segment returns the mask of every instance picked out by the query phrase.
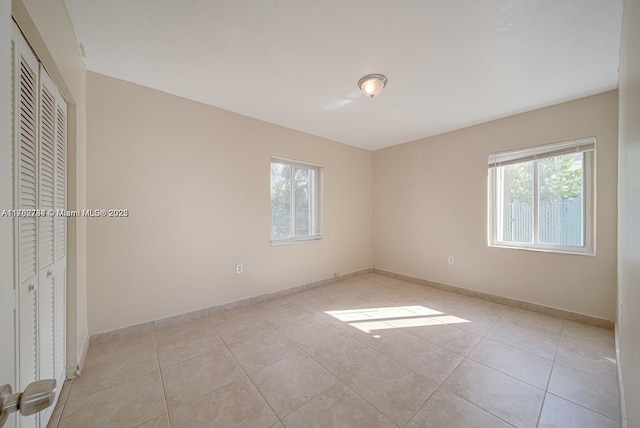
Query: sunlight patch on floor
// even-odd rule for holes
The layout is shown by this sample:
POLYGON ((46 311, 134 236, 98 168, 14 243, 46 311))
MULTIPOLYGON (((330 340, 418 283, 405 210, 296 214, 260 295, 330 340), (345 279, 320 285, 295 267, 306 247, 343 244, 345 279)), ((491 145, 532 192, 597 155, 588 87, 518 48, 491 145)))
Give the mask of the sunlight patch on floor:
POLYGON ((416 305, 410 306, 387 307, 375 308, 354 309, 346 310, 326 311, 326 313, 342 321, 364 321, 374 319, 384 319, 408 317, 413 317, 421 315, 426 316, 439 315, 443 315, 442 312, 422 306, 416 305))
POLYGON ((371 308, 343 310, 324 311, 325 313, 339 320, 347 323, 351 326, 361 331, 369 334, 375 331, 399 328, 404 328, 451 324, 466 323, 471 321, 452 315, 447 315, 440 311, 423 306, 417 305, 406 306, 371 308))
POLYGON ((432 318, 444 324, 445 324, 467 323, 471 321, 451 315, 446 315, 444 316, 440 316, 434 317, 432 318))

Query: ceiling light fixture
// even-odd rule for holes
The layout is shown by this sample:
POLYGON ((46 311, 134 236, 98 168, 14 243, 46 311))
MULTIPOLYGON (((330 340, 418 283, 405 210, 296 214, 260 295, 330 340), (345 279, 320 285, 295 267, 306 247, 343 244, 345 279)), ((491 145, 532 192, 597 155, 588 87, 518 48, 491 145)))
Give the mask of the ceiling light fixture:
POLYGON ((387 84, 387 77, 381 74, 370 74, 361 78, 358 82, 358 86, 366 96, 372 98, 378 95, 387 84))

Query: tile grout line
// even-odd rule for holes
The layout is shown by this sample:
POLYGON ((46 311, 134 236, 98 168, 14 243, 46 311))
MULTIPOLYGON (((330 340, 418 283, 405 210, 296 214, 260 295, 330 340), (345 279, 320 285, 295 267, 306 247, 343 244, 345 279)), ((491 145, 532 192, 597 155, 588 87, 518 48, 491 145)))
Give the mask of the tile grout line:
MULTIPOLYGON (((419 373, 414 369, 409 367, 405 364, 401 362, 381 351, 376 349, 361 341, 356 337, 351 336, 351 335, 336 328, 332 326, 328 323, 316 317, 315 315, 311 314, 312 317, 317 320, 335 329, 339 332, 346 335, 351 338, 368 347, 376 352, 380 355, 383 355, 393 361, 405 368, 424 377, 428 380, 434 383, 439 386, 440 385, 437 381, 419 373)), ((411 336, 430 344, 437 346, 462 357, 463 358, 460 363, 453 368, 452 372, 463 362, 466 357, 454 351, 450 351, 450 350, 432 342, 427 341, 427 340, 415 335, 409 333, 404 330, 404 327, 399 329, 411 336)), ((377 356, 370 360, 362 366, 353 372, 358 370, 377 358, 377 356)), ((406 337, 399 340, 391 346, 408 339, 406 337)), ((368 403, 370 404, 379 411, 372 403, 368 403)), ((364 397, 360 397, 367 401, 364 397)), ((448 378, 451 373, 446 377, 448 378)))
MULTIPOLYGON (((456 354, 462 357, 462 359, 452 370, 443 381, 439 383, 434 381, 433 379, 429 379, 438 385, 438 387, 443 384, 464 361, 469 358, 470 353, 472 352, 487 335, 499 321, 503 317, 506 312, 506 309, 496 320, 493 324, 484 334, 480 335, 481 339, 464 355, 454 351, 449 350, 437 344, 415 335, 414 336, 430 344, 440 347, 456 354)), ((393 360, 406 367, 405 365, 389 356, 393 360)), ((402 339, 399 341, 406 340, 402 339)))
MULTIPOLYGON (((474 345, 464 357, 462 361, 457 365, 442 383, 438 385, 438 390, 441 386, 445 390, 459 397, 474 406, 504 422, 510 425, 515 426, 509 422, 505 420, 501 417, 486 409, 472 402, 450 390, 445 386, 443 385, 447 380, 460 365, 467 359, 474 362, 479 363, 468 356, 473 352, 483 339, 487 338, 488 335, 504 316, 508 311, 506 308, 487 330, 484 334, 481 335, 481 339, 474 345)), ((496 369, 486 366, 485 367, 495 370, 496 369)), ((513 379, 520 380, 511 376, 513 379)), ((496 372, 503 373, 497 370, 496 370, 496 372)), ((435 393, 437 390, 433 392, 435 393)))
POLYGON ((503 374, 521 382, 526 383, 512 376, 478 362, 468 356, 473 352, 483 339, 488 338, 487 336, 491 330, 495 327, 508 311, 506 308, 487 330, 484 334, 481 335, 482 337, 469 351, 462 360, 443 381, 434 392, 433 394, 435 394, 437 390, 441 388, 454 395, 460 398, 481 410, 489 414, 511 426, 515 427, 516 426, 501 417, 471 401, 448 389, 444 384, 457 368, 467 359, 503 374))
MULTIPOLYGON (((489 330, 485 334, 483 338, 486 338, 490 340, 495 340, 498 342, 517 350, 523 351, 542 358, 546 358, 539 355, 519 348, 510 344, 501 341, 494 338, 488 337, 488 335, 497 325, 509 311, 509 308, 507 308, 489 330)), ((496 369, 488 366, 482 363, 469 358, 469 360, 494 370, 520 382, 543 391, 543 401, 538 415, 538 419, 536 423, 536 427, 538 426, 540 417, 542 411, 542 407, 546 393, 546 388, 544 391, 540 388, 516 377, 496 369)), ((493 415, 509 424, 513 426, 514 425, 495 414, 485 409, 482 409, 493 415)), ((552 376, 550 371, 549 378, 552 376)), ((564 328, 564 320, 563 322, 563 330, 564 328)), ((562 334, 562 330, 560 334, 562 334)), ((549 360, 548 358, 545 359, 549 360)))
MULTIPOLYGON (((309 354, 305 348, 296 343, 283 333, 279 332, 298 347, 302 352, 338 380, 317 394, 283 417, 281 421, 285 418, 306 405, 308 403, 319 396, 323 393, 337 384, 340 383, 352 391, 370 405, 377 411, 385 416, 390 421, 397 426, 399 426, 367 400, 351 388, 340 378, 328 369, 320 362, 316 360, 313 356, 309 354)), ((318 318, 312 313, 299 306, 298 307, 302 310, 307 313, 315 320, 322 323, 335 330, 340 334, 346 335, 346 336, 371 349, 378 353, 377 355, 352 372, 354 372, 368 364, 380 355, 381 353, 355 338, 343 332, 326 322, 318 318)), ((300 320, 297 320, 284 325, 290 324, 300 320)))
POLYGON ((407 426, 426 404, 437 392, 441 387, 441 384, 438 384, 436 388, 425 400, 415 411, 407 421, 401 428, 403 428, 407 426))
MULTIPOLYGON (((303 353, 322 368, 334 377, 337 381, 321 391, 281 418, 279 416, 271 406, 257 386, 233 353, 229 347, 232 343, 228 343, 220 336, 224 344, 232 355, 247 377, 252 383, 263 399, 271 409, 280 422, 284 424, 282 420, 302 407, 335 385, 340 382, 344 384, 340 378, 328 369, 311 355, 301 346, 290 339, 290 338, 280 331, 280 328, 291 324, 304 318, 297 319, 277 327, 261 316, 258 312, 257 316, 269 324, 276 331, 281 334, 289 341, 298 348, 298 351, 303 353)), ((292 302, 288 302, 302 311, 308 316, 334 329, 340 334, 346 334, 325 322, 317 318, 310 312, 292 302)), ((265 333, 265 331, 236 342, 238 343, 265 333)), ((269 365, 270 366, 295 354, 291 354, 277 360, 269 365)), ((215 331, 215 326, 208 320, 215 331)), ((367 347, 369 346, 358 341, 358 342, 367 347)), ((230 321, 234 318, 225 321, 230 321)), ((374 351, 379 353, 379 351, 375 350, 374 351)))
MULTIPOLYGON (((436 382, 419 373, 412 369, 405 366, 384 354, 380 353, 380 354, 372 359, 356 370, 355 369, 354 373, 359 370, 373 362, 376 359, 382 356, 387 358, 396 363, 400 365, 404 368, 423 377, 429 381, 437 385, 437 386, 433 393, 428 396, 425 400, 422 405, 420 405, 414 414, 408 420, 403 426, 407 424, 423 406, 439 387, 440 385, 436 382)), ((384 412, 380 409, 377 408, 375 404, 370 402, 367 398, 361 395, 358 391, 351 387, 346 382, 342 381, 343 384, 376 410, 383 415, 390 421, 395 425, 401 428, 403 428, 394 421, 384 412)))
POLYGON ((610 416, 604 414, 596 410, 589 408, 584 405, 571 400, 571 399, 566 398, 550 392, 547 392, 548 395, 551 395, 561 400, 566 401, 588 411, 599 415, 610 420, 620 423, 621 421, 610 416))
MULTIPOLYGON (((356 371, 360 369, 370 363, 376 358, 383 356, 400 365, 406 369, 415 373, 421 376, 437 385, 437 386, 433 393, 428 396, 423 403, 413 414, 405 424, 404 426, 409 423, 426 403, 436 392, 442 385, 446 380, 460 365, 466 359, 468 354, 473 350, 486 335, 491 328, 481 336, 481 338, 467 353, 467 355, 462 355, 457 352, 453 351, 438 344, 411 333, 407 331, 403 328, 399 328, 404 332, 431 345, 437 346, 462 357, 462 359, 459 364, 454 367, 449 375, 440 383, 426 376, 419 373, 412 368, 408 367, 408 366, 383 352, 376 349, 373 349, 380 354, 375 357, 356 370, 356 371)), ((366 398, 361 396, 358 392, 350 388, 350 389, 377 410, 388 418, 388 416, 374 405, 375 404, 369 402, 366 398)), ((501 317, 506 313, 506 309, 495 322, 494 320, 494 326, 501 317)), ((402 339, 398 340, 394 345, 408 339, 403 337, 402 339)), ((493 414, 486 410, 472 403, 470 403, 488 413, 493 414)), ((446 326, 446 324, 442 323, 441 324, 446 326)), ((344 385, 348 387, 348 384, 344 385)), ((467 331, 462 329, 460 330, 467 331)), ((357 340, 357 338, 353 338, 357 340)), ((394 424, 396 423, 392 421, 394 424)), ((446 389, 445 387, 442 388, 446 389)))
POLYGON ((546 393, 546 390, 514 376, 510 374, 502 372, 502 371, 493 367, 487 365, 482 362, 477 361, 470 358, 469 359, 470 361, 476 364, 481 365, 484 367, 497 372, 506 376, 512 379, 522 383, 526 385, 537 389, 546 393))
MULTIPOLYGON (((473 350, 479 345, 482 339, 466 354, 465 358, 473 362, 495 371, 530 386, 541 390, 546 393, 546 388, 544 389, 541 388, 515 376, 504 372, 499 369, 490 366, 480 361, 477 361, 470 356, 473 350)), ((505 310, 505 311, 488 331, 483 335, 483 339, 493 340, 504 345, 519 351, 541 358, 545 359, 552 362, 552 367, 555 359, 555 355, 553 360, 539 355, 493 338, 487 336, 489 333, 498 323, 506 313, 509 310, 505 310)), ((547 382, 547 388, 551 375, 551 370, 547 382)), ((560 334, 561 336, 564 329, 564 321, 563 323, 563 328, 560 334)), ((558 344, 559 347, 559 341, 558 344)), ((556 350, 557 353, 557 347, 556 350)))
POLYGON ((169 427, 171 428, 171 418, 169 413, 167 395, 162 372, 162 368, 160 364, 155 334, 155 330, 152 330, 152 337, 154 346, 154 350, 156 355, 156 360, 158 367, 161 382, 163 393, 164 401, 164 405, 166 413, 166 417, 169 427))
MULTIPOLYGON (((249 381, 250 381, 254 388, 276 417, 278 420, 269 426, 274 426, 277 422, 281 422, 283 424, 281 419, 259 389, 255 384, 253 380, 249 375, 227 344, 217 331, 207 316, 207 320, 217 335, 219 336, 227 350, 231 355, 234 359, 249 381)), ((214 391, 210 391, 208 394, 214 391)))
POLYGON ((364 397, 357 391, 349 386, 345 381, 339 380, 342 384, 356 395, 361 398, 364 402, 368 404, 374 409, 386 418, 393 424, 397 427, 402 428, 396 422, 391 419, 391 417, 386 414, 386 413, 379 409, 372 403, 364 397))
POLYGON ((381 352, 368 344, 362 341, 358 338, 353 336, 345 331, 343 331, 334 326, 327 322, 317 317, 317 316, 310 312, 308 312, 311 317, 316 320, 334 329, 339 333, 345 335, 350 338, 367 347, 376 352, 380 354, 381 352))
MULTIPOLYGON (((260 315, 258 311, 256 314, 246 314, 231 318, 220 323, 213 324, 207 315, 207 320, 209 324, 213 329, 222 341, 226 346, 230 346, 244 341, 255 337, 265 333, 270 330, 278 330, 279 328, 260 315), (221 324, 234 321, 235 318, 249 317, 250 316, 257 317, 269 325, 270 329, 253 334, 242 339, 234 342, 229 342, 223 338, 221 334, 217 331, 217 326, 221 324)), ((287 325, 298 320, 294 320, 284 324, 281 326, 287 325)))
POLYGON ((562 327, 556 348, 554 354, 552 366, 546 386, 544 392, 543 398, 537 420, 536 427, 539 426, 547 396, 548 390, 556 363, 556 360, 559 348, 561 342, 565 327, 565 321, 563 321, 562 327))
MULTIPOLYGON (((414 369, 408 366, 404 363, 389 355, 383 352, 380 352, 381 355, 383 355, 393 361, 405 368, 423 377, 439 386, 442 383, 451 375, 464 360, 465 357, 457 353, 453 352, 453 353, 463 358, 452 370, 445 378, 441 383, 425 375, 420 373, 414 369)), ((444 348, 439 345, 426 341, 416 336, 413 336, 423 341, 429 345, 434 345, 446 350, 449 352, 452 352, 444 348)), ((404 338, 395 343, 394 345, 408 339, 404 338)))
MULTIPOLYGON (((299 406, 294 409, 285 415, 281 418, 280 417, 280 422, 284 424, 283 419, 284 419, 297 411, 316 398, 321 395, 329 389, 339 383, 344 383, 338 378, 336 378, 337 381, 333 383, 319 392, 319 393, 315 395, 308 400, 304 402, 299 406)), ((335 378, 335 376, 329 372, 334 378, 335 378)), ((278 416, 277 413, 276 416, 278 416)))
POLYGON ((486 409, 473 402, 462 396, 461 396, 453 391, 449 390, 446 386, 442 385, 441 384, 442 389, 456 396, 470 404, 475 407, 493 416, 498 419, 515 428, 517 428, 517 426, 510 422, 506 420, 502 417, 495 414, 493 412, 486 409))
MULTIPOLYGON (((149 370, 149 372, 145 372, 128 377, 124 380, 120 382, 107 386, 77 398, 70 400, 69 399, 71 392, 70 390, 65 401, 65 408, 68 403, 72 403, 85 398, 108 390, 122 385, 129 382, 151 374, 154 372, 149 370)), ((73 380, 75 384, 75 382, 82 377, 79 376, 78 377, 71 379, 66 380, 73 380)), ((154 353, 155 351, 155 341, 154 343, 154 353)), ((102 356, 98 359, 103 358, 102 356)), ((86 370, 86 364, 85 367, 86 370)))
MULTIPOLYGON (((422 405, 418 408, 404 425, 405 426, 407 426, 412 419, 415 418, 418 413, 426 405, 430 398, 434 396, 437 391, 441 388, 446 390, 454 394, 453 392, 449 391, 446 387, 442 386, 443 383, 447 381, 447 380, 460 365, 461 364, 466 360, 471 352, 472 351, 476 348, 482 339, 484 339, 490 329, 480 336, 480 340, 473 345, 466 354, 462 356, 462 360, 458 363, 444 380, 440 383, 435 382, 438 385, 434 391, 429 395, 422 405)), ((491 413, 484 409, 474 404, 467 400, 466 400, 462 397, 460 397, 464 400, 484 411, 491 414, 491 413)), ((445 349, 448 349, 441 346, 436 343, 431 342, 425 339, 422 339, 427 341, 428 343, 432 343, 441 347, 445 349)), ((504 315, 504 312, 503 312, 498 319, 502 318, 502 315, 504 315)), ((459 397, 458 393, 454 395, 459 397)), ((494 326, 496 322, 497 324, 497 319, 494 323, 494 326)), ((461 329, 460 330, 466 331, 468 330, 461 329)), ((453 352, 457 354, 457 352, 449 350, 453 352)), ((442 324, 446 326, 446 324, 442 323, 442 324)), ((451 327, 456 327, 457 329, 456 325, 451 327)), ((412 333, 406 332, 410 334, 412 333)))
POLYGON ((327 369, 314 358, 302 347, 298 346, 303 353, 314 362, 320 366, 324 370, 337 380, 327 387, 323 389, 317 394, 312 397, 297 407, 287 414, 283 416, 280 420, 283 424, 282 420, 301 408, 311 401, 316 398, 335 385, 341 382, 341 379, 336 376, 330 371, 327 369))
MULTIPOLYGON (((312 313, 300 308, 302 310, 306 313, 313 319, 326 325, 331 328, 336 330, 337 334, 344 336, 348 339, 350 339, 376 353, 376 355, 357 368, 353 370, 353 372, 344 376, 349 376, 372 361, 382 353, 367 344, 341 330, 318 318, 312 313)), ((343 379, 326 367, 309 353, 306 349, 295 342, 284 333, 280 331, 280 327, 284 327, 302 319, 301 317, 300 319, 292 321, 276 328, 277 331, 314 361, 340 381, 342 382, 343 379)), ((279 361, 288 357, 285 357, 278 360, 279 361)))
POLYGON ((154 371, 147 372, 142 374, 135 375, 127 378, 123 381, 95 391, 91 393, 72 400, 71 401, 67 400, 64 404, 72 403, 81 400, 99 393, 101 393, 109 390, 123 385, 134 380, 136 380, 154 373, 155 369, 154 371))
MULTIPOLYGON (((238 378, 231 381, 212 390, 196 396, 183 403, 176 407, 176 409, 182 407, 211 393, 240 379, 242 379, 238 378)), ((227 345, 219 335, 215 329, 207 319, 208 323, 212 329, 214 334, 220 339, 222 345, 224 345, 227 350, 238 364, 239 368, 244 372, 246 377, 249 378, 248 374, 246 372, 233 353, 228 347, 227 345)), ((166 368, 173 367, 179 364, 182 364, 193 360, 207 354, 211 353, 218 352, 216 349, 205 352, 197 355, 191 358, 174 363, 169 366, 165 367, 166 368)), ((168 405, 167 407, 167 415, 168 413, 168 405)), ((166 395, 165 398, 166 401, 166 395)))
MULTIPOLYGON (((553 393, 548 390, 554 370, 556 366, 556 361, 559 351, 563 336, 565 331, 566 323, 572 321, 566 320, 563 321, 563 326, 558 342, 554 356, 552 367, 547 384, 545 391, 545 396, 543 402, 543 406, 541 407, 540 416, 538 423, 542 415, 542 409, 546 400, 546 395, 549 394, 562 400, 564 400, 585 409, 609 419, 617 422, 621 422, 620 421, 602 413, 596 410, 585 406, 572 400, 553 393)), ((595 376, 596 377, 601 377, 587 371, 577 368, 573 367, 570 365, 566 364, 566 366, 574 370, 578 371, 595 376)))

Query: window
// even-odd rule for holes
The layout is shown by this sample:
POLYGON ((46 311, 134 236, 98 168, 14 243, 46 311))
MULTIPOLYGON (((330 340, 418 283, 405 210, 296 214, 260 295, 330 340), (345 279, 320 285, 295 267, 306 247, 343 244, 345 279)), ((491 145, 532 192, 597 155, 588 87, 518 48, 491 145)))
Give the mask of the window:
POLYGON ((595 137, 494 154, 489 155, 489 245, 493 246, 585 254, 594 254, 593 188, 595 149, 595 137))
POLYGON ((313 240, 321 239, 320 205, 321 197, 321 184, 322 166, 275 157, 271 157, 271 243, 278 243, 313 240))

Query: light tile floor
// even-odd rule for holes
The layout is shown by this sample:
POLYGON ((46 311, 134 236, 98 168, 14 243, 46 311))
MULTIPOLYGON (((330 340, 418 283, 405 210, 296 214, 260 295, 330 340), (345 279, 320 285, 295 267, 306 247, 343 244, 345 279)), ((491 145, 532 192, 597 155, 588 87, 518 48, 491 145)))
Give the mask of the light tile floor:
POLYGON ((214 313, 205 317, 92 345, 81 377, 66 383, 50 427, 280 427, 512 427, 620 427, 613 332, 377 275, 371 274, 268 301, 246 308, 214 313))

